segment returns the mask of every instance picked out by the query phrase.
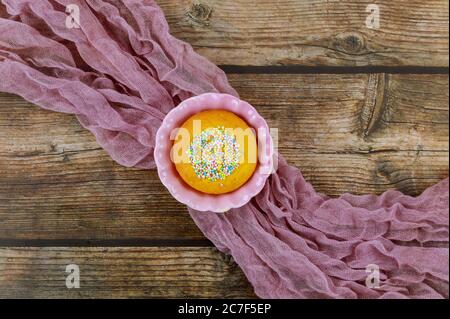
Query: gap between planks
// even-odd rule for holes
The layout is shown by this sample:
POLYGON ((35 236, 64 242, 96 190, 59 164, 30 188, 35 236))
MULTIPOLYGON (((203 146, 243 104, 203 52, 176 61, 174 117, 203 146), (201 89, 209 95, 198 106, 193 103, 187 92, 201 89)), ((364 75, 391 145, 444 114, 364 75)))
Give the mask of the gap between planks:
POLYGON ((306 66, 298 65, 264 66, 254 66, 248 65, 244 66, 236 65, 218 65, 226 74, 431 74, 449 74, 449 67, 431 67, 409 66, 346 66, 306 66))

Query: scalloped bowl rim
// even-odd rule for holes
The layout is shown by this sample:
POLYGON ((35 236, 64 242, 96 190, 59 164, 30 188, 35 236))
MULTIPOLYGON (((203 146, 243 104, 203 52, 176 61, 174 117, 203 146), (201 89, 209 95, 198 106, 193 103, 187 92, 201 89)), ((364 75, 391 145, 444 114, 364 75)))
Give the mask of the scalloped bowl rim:
POLYGON ((268 177, 272 171, 272 164, 273 144, 267 123, 250 104, 231 95, 215 93, 206 93, 185 100, 167 114, 156 134, 156 144, 154 152, 155 161, 159 177, 161 181, 175 199, 197 211, 222 213, 234 208, 242 207, 262 190, 268 177), (173 130, 177 128, 193 115, 203 111, 215 109, 228 110, 244 119, 250 127, 254 128, 258 138, 258 165, 252 177, 240 188, 230 193, 214 195, 202 193, 194 189, 181 180, 170 158, 172 144, 173 130), (265 147, 260 147, 260 140, 265 140, 265 147))

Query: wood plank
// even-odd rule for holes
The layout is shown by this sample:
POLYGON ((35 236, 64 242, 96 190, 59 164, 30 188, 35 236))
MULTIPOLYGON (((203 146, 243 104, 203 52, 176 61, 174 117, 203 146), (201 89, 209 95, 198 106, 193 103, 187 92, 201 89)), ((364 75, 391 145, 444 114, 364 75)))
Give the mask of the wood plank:
POLYGON ((421 75, 375 75, 346 75, 334 76, 326 75, 282 76, 279 80, 272 75, 232 76, 233 82, 244 99, 257 106, 272 128, 276 127, 280 129, 279 135, 280 153, 286 157, 291 164, 301 169, 305 177, 320 191, 333 196, 348 192, 359 194, 370 193, 380 193, 389 188, 397 188, 408 194, 417 195, 430 185, 448 176, 448 137, 449 131, 448 88, 448 75, 439 76, 421 75))
POLYGON ((0 248, 0 298, 255 298, 253 290, 240 269, 233 261, 213 248, 0 248), (78 265, 80 272, 80 288, 67 289, 66 284, 66 267, 69 263, 78 265))
POLYGON ((260 0, 256 1, 240 0, 157 0, 158 4, 162 7, 170 24, 173 35, 192 44, 197 51, 217 64, 230 65, 286 65, 333 66, 448 66, 449 26, 449 6, 447 0, 414 0, 406 2, 402 0, 349 0, 343 1, 303 0, 260 0), (365 22, 368 15, 365 7, 376 2, 380 11, 380 29, 368 29, 365 22))
MULTIPOLYGON (((279 128, 279 149, 289 162, 302 170, 306 178, 321 192, 334 196, 346 192, 359 193, 380 193, 389 188, 397 188, 411 195, 417 195, 427 187, 448 176, 449 153, 448 149, 449 121, 448 96, 448 75, 344 75, 249 75, 230 75, 231 84, 241 93, 242 98, 251 102, 273 127, 279 128)), ((158 180, 155 172, 124 168, 114 163, 103 150, 99 149, 93 137, 79 125, 72 116, 44 111, 12 95, 0 94, 0 239, 111 240, 115 239, 178 240, 202 240, 203 236, 191 220, 184 206, 172 199, 158 180)))

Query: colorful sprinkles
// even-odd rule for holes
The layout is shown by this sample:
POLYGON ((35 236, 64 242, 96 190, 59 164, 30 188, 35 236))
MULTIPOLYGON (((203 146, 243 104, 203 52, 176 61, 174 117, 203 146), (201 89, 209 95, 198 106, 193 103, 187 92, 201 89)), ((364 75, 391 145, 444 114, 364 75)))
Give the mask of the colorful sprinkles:
POLYGON ((240 156, 239 145, 236 140, 236 136, 230 133, 233 131, 227 130, 222 126, 205 129, 198 135, 194 136, 193 140, 187 152, 189 160, 198 178, 205 179, 212 182, 219 180, 223 180, 228 176, 232 174, 239 165, 240 156))

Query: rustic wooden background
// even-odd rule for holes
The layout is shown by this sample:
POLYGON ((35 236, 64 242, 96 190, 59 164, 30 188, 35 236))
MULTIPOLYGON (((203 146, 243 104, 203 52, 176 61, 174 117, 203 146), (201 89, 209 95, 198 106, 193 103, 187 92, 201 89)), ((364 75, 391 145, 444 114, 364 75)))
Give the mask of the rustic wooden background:
MULTIPOLYGON (((159 0, 174 35, 190 43, 202 54, 223 67, 240 96, 255 106, 272 126, 280 128, 280 152, 293 164, 300 168, 317 190, 333 196, 343 193, 380 193, 393 187, 415 196, 429 186, 448 176, 449 150, 448 2, 444 0, 411 1, 393 0, 362 1, 280 0, 159 0), (381 27, 377 30, 366 28, 366 6, 373 2, 380 6, 381 27)), ((232 259, 219 253, 195 226, 183 205, 176 202, 158 181, 156 172, 124 168, 113 162, 90 134, 79 125, 74 117, 42 110, 16 96, 0 93, 0 297, 83 297, 254 297, 251 287, 232 259), (65 266, 72 263, 79 264, 81 271, 81 288, 69 290, 65 285, 65 266)))

